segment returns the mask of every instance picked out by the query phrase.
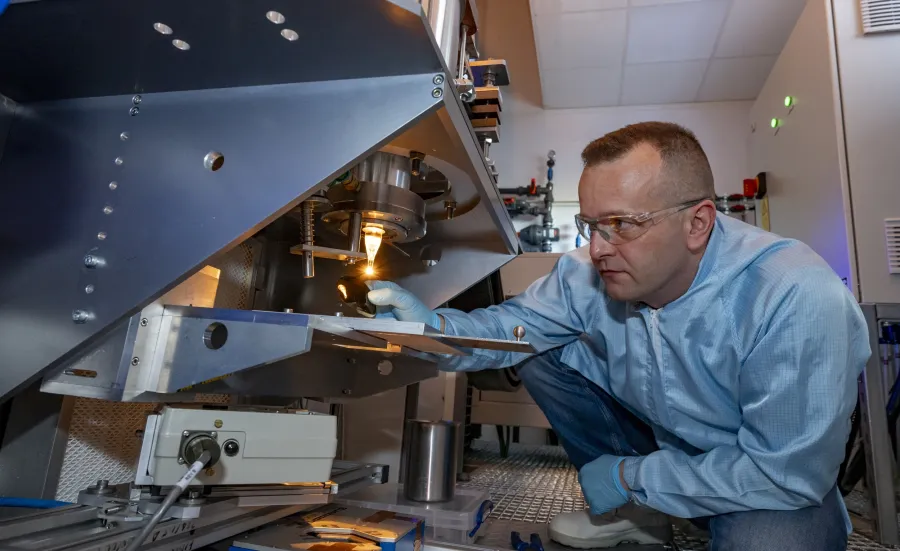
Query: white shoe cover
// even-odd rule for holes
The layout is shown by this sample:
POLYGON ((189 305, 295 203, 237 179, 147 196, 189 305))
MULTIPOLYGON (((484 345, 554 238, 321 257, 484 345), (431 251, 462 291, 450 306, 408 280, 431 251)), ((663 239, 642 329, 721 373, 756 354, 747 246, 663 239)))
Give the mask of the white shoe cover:
POLYGON ((600 516, 590 515, 588 510, 569 513, 563 513, 555 517, 549 525, 549 534, 551 539, 565 546, 580 549, 611 548, 626 542, 642 544, 664 544, 672 540, 672 528, 668 516, 652 509, 639 507, 630 503, 620 508, 600 516))

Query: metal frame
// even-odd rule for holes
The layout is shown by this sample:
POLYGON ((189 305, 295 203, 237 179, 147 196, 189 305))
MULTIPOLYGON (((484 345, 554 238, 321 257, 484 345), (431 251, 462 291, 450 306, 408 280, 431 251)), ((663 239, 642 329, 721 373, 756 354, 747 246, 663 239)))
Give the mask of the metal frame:
POLYGON ((879 342, 880 332, 880 321, 885 319, 900 320, 900 304, 862 304, 861 306, 867 323, 872 354, 860 378, 859 394, 861 418, 861 427, 866 456, 867 489, 871 504, 873 527, 875 539, 881 543, 892 545, 900 544, 900 536, 898 532, 897 509, 894 485, 896 464, 888 431, 881 356, 879 342))
POLYGON ((314 3, 249 0, 221 10, 206 1, 187 7, 175 0, 144 1, 126 6, 111 0, 11 4, 0 21, 0 57, 5 65, 0 90, 18 103, 0 165, 0 227, 13 239, 4 250, 7 268, 0 272, 0 349, 5 350, 0 401, 53 367, 101 349, 113 350, 128 330, 129 317, 195 272, 212 257, 254 235, 366 155, 388 144, 432 153, 464 173, 454 190, 480 203, 462 218, 432 223, 421 247, 438 244, 445 250, 437 269, 423 269, 418 249, 395 261, 401 283, 437 306, 512 258, 518 242, 433 36, 418 4, 354 0, 314 3), (285 40, 263 14, 273 9, 283 13, 299 40, 285 40), (211 151, 225 156, 224 166, 214 171, 203 161, 211 151), (100 48, 96 40, 78 40, 84 27, 107 38, 100 48), (152 29, 160 20, 176 30, 167 37, 152 29), (172 38, 190 42, 190 50, 173 48, 172 38), (27 59, 10 53, 24 48, 35 54, 27 59), (86 24, 70 25, 73 12, 86 24), (337 43, 321 37, 342 35, 337 43), (127 65, 133 70, 106 70, 127 65))

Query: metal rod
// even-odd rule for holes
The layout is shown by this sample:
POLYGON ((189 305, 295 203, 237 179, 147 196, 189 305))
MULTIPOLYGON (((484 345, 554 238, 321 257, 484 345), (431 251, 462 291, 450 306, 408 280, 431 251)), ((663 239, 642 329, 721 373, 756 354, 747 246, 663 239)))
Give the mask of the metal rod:
MULTIPOLYGON (((302 205, 302 213, 301 217, 302 227, 301 231, 303 244, 311 246, 314 245, 314 204, 310 201, 305 201, 302 205)), ((303 251, 303 258, 302 274, 304 278, 313 278, 315 274, 314 261, 313 253, 309 251, 303 251)))
POLYGON ((458 72, 457 74, 458 78, 462 79, 466 78, 467 39, 468 33, 468 26, 462 23, 461 28, 461 35, 458 65, 458 72))
MULTIPOLYGON (((361 231, 362 217, 360 212, 352 212, 349 219, 348 226, 349 251, 354 252, 359 252, 360 248, 361 231)), ((346 262, 351 265, 356 263, 358 259, 351 258, 346 262)))

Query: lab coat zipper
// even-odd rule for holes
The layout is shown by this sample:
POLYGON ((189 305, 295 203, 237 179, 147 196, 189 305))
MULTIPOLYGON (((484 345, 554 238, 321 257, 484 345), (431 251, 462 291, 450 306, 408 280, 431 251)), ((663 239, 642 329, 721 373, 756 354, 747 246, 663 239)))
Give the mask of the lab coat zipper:
MULTIPOLYGON (((650 337, 653 354, 658 373, 662 377, 662 355, 661 336, 659 330, 658 317, 659 309, 650 309, 650 337)), ((649 401, 652 407, 648 413, 655 423, 660 423, 656 402, 654 395, 655 389, 652 370, 649 375, 648 394, 649 401)))

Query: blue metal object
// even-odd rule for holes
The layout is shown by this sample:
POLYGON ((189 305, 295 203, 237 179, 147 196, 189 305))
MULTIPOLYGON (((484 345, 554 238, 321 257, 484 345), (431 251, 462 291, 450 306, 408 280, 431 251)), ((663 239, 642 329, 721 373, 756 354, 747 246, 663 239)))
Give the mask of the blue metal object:
POLYGON ((532 533, 528 543, 522 540, 518 531, 512 531, 510 536, 512 548, 516 551, 545 551, 539 535, 536 533, 532 533))
POLYGON ((472 530, 468 534, 469 538, 475 537, 474 536, 493 510, 494 506, 493 502, 489 500, 485 500, 481 505, 476 515, 476 519, 475 525, 472 530))

